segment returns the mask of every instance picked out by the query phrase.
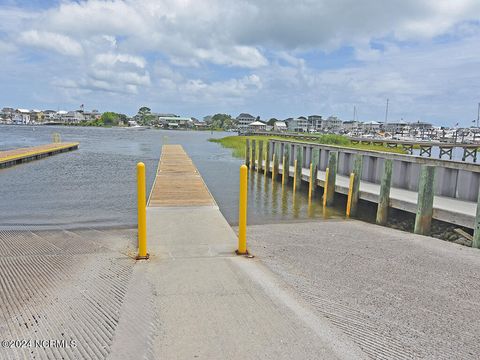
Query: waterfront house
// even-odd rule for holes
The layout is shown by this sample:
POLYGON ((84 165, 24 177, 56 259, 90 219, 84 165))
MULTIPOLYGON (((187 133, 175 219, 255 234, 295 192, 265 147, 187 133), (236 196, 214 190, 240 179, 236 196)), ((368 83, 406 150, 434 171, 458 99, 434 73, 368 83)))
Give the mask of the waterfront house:
POLYGON ((289 131, 298 132, 307 132, 308 130, 308 119, 302 116, 301 117, 295 118, 296 119, 290 118, 285 121, 287 125, 289 131))
POLYGON ((308 119, 308 129, 311 133, 312 131, 314 132, 321 131, 323 124, 324 119, 319 115, 309 115, 307 121, 308 119))
POLYGON ((12 118, 12 122, 15 124, 29 124, 30 122, 30 110, 24 109, 16 109, 14 113, 12 118))
POLYGON ((340 130, 342 126, 342 120, 341 120, 335 116, 331 116, 322 122, 322 129, 330 132, 334 132, 340 130))
POLYGON ((285 122, 283 121, 276 121, 274 124, 274 131, 283 132, 287 131, 287 126, 285 122))
POLYGON ((253 132, 265 131, 266 129, 266 124, 260 121, 256 121, 249 124, 247 130, 253 132))
POLYGON ((61 116, 61 120, 65 123, 70 124, 74 123, 78 123, 85 120, 85 118, 82 112, 76 111, 69 111, 65 113, 67 114, 62 114, 61 116))
POLYGON ((367 132, 367 133, 371 132, 375 132, 379 130, 380 128, 380 123, 375 121, 367 121, 369 122, 364 122, 361 126, 363 132, 367 132))
POLYGON ((241 113, 240 115, 236 117, 237 127, 241 129, 242 128, 246 128, 252 123, 256 121, 256 118, 251 115, 247 113, 241 113))
POLYGON ((158 122, 165 128, 184 128, 191 127, 193 126, 193 122, 191 118, 186 117, 174 116, 159 116, 158 118, 158 122))

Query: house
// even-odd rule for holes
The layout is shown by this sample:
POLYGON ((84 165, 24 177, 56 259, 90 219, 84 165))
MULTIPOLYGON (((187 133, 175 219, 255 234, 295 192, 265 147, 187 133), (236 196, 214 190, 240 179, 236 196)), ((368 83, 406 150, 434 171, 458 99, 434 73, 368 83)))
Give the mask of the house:
POLYGON ((403 121, 399 121, 397 122, 389 122, 385 124, 383 124, 383 129, 391 133, 399 133, 403 132, 408 125, 409 124, 403 121))
POLYGON ((249 114, 245 113, 241 113, 236 119, 238 128, 246 128, 252 123, 256 121, 256 118, 249 114))
POLYGON ((256 121, 251 123, 248 126, 248 130, 252 132, 266 131, 266 124, 260 121, 256 121))
POLYGON ((360 123, 357 121, 353 120, 351 121, 347 121, 343 122, 342 128, 347 132, 350 132, 358 130, 360 126, 360 123))
POLYGON ((65 123, 80 123, 80 122, 85 120, 85 118, 82 112, 76 111, 69 111, 67 112, 62 112, 61 116, 61 120, 65 123))
POLYGON ((14 113, 12 118, 12 122, 15 124, 29 124, 30 122, 30 110, 24 109, 16 109, 14 113))
POLYGON ((367 121, 369 122, 364 122, 361 127, 364 132, 374 132, 379 130, 380 128, 380 123, 375 121, 367 121))
POLYGON ((285 122, 283 121, 276 121, 273 127, 274 131, 284 132, 287 131, 287 126, 285 122))
POLYGON ((159 116, 158 118, 158 122, 165 128, 184 128, 193 126, 193 122, 191 118, 176 116, 159 116))
POLYGON ((308 119, 302 116, 295 119, 291 118, 290 118, 286 120, 287 127, 289 131, 298 132, 307 132, 308 130, 308 119))
POLYGON ((322 129, 333 132, 340 129, 342 126, 343 121, 339 119, 335 116, 329 116, 322 124, 322 129))
POLYGON ((311 115, 309 116, 308 117, 308 127, 309 131, 319 131, 322 129, 323 123, 324 120, 323 120, 322 116, 318 115, 311 115))

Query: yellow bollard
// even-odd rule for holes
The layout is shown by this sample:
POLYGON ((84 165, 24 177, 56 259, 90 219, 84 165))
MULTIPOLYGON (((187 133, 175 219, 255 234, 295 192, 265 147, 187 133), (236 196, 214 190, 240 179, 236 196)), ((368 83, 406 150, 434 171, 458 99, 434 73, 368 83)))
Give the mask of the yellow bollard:
POLYGON ((247 217, 247 195, 248 189, 247 185, 248 177, 248 168, 245 164, 240 167, 240 184, 239 207, 239 219, 238 242, 238 250, 235 252, 239 255, 243 255, 248 254, 247 247, 246 235, 247 217))
POLYGON ((347 200, 346 211, 346 216, 349 217, 350 217, 350 213, 352 200, 353 189, 355 174, 351 172, 350 177, 349 188, 347 200))
POLYGON ((293 187, 293 193, 294 195, 296 190, 297 174, 297 159, 295 159, 294 162, 294 170, 293 187))
POLYGON ((283 156, 282 165, 282 187, 284 186, 285 180, 285 156, 283 156))
POLYGON ((329 172, 329 168, 326 168, 325 180, 324 185, 323 203, 323 207, 326 207, 327 199, 328 184, 329 172))
POLYGON ((145 170, 145 166, 143 162, 139 162, 137 165, 137 185, 138 219, 138 251, 137 260, 144 259, 148 259, 149 254, 147 254, 146 223, 146 189, 145 170))
POLYGON ((313 163, 310 163, 310 170, 309 181, 308 198, 309 202, 311 202, 312 196, 312 183, 313 175, 312 171, 313 169, 313 163))

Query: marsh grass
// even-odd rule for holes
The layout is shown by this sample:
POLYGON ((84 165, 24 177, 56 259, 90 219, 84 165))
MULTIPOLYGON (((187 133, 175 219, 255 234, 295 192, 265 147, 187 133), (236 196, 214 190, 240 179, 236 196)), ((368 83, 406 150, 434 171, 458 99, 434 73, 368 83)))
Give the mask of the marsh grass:
MULTIPOLYGON (((309 143, 315 143, 327 145, 333 145, 348 148, 364 150, 370 150, 394 153, 405 154, 406 152, 400 148, 388 148, 383 146, 360 144, 352 144, 349 139, 341 135, 329 134, 318 135, 318 140, 310 140, 309 143)), ((222 147, 232 149, 232 156, 239 158, 245 158, 245 149, 246 139, 255 139, 258 145, 258 140, 264 140, 264 154, 266 145, 270 139, 286 140, 285 138, 274 136, 228 136, 223 138, 209 139, 210 142, 219 143, 222 147)))

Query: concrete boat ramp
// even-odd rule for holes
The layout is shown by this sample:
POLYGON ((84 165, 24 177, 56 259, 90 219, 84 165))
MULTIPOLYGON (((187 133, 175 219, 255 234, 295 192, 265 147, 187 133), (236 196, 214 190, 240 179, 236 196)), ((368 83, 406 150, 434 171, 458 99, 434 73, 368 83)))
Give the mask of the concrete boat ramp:
MULTIPOLYGON (((193 163, 180 146, 166 145, 163 150, 154 185, 147 204, 147 228, 149 260, 136 261, 136 231, 131 229, 91 229, 60 231, 0 231, 0 340, 4 340, 0 353, 0 359, 270 359, 343 359, 386 358, 381 346, 377 352, 368 339, 368 352, 340 323, 350 321, 348 313, 334 321, 316 308, 287 281, 264 262, 266 255, 253 258, 235 255, 237 236, 224 218, 193 163)), ((465 264, 478 278, 480 265, 476 251, 436 240, 454 251, 434 252, 420 245, 414 249, 422 256, 465 264), (468 251, 469 257, 462 257, 457 249, 468 251)), ((397 247, 401 246, 403 236, 410 252, 413 245, 407 240, 411 235, 382 227, 382 236, 387 243, 389 234, 395 234, 397 247)), ((375 256, 375 247, 368 247, 369 241, 378 241, 370 232, 378 227, 366 224, 362 247, 375 256)), ((412 297, 424 289, 421 279, 428 280, 430 273, 415 275, 419 281, 411 286, 412 297)), ((463 296, 478 304, 478 286, 462 289, 463 296)), ((340 231, 343 223, 347 232, 351 223, 357 224, 355 231, 361 231, 363 222, 347 221, 334 226, 340 231)), ((411 353, 403 353, 400 342, 393 358, 410 358, 411 353)), ((342 289, 346 284, 332 276, 330 288, 342 289)), ((391 274, 407 271, 400 264, 392 263, 391 274)), ((365 309, 381 318, 382 307, 365 309)), ((343 252, 339 252, 337 261, 349 263, 343 252)), ((320 232, 317 237, 321 243, 328 234, 320 232)), ((452 270, 439 268, 438 273, 452 270)), ((329 249, 336 245, 330 240, 329 249)), ((292 244, 299 240, 292 236, 292 244)), ((443 304, 444 299, 439 297, 438 302, 443 304)))

